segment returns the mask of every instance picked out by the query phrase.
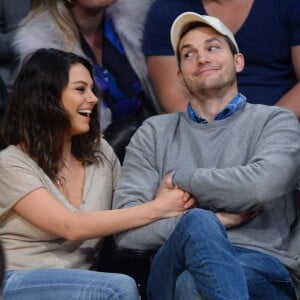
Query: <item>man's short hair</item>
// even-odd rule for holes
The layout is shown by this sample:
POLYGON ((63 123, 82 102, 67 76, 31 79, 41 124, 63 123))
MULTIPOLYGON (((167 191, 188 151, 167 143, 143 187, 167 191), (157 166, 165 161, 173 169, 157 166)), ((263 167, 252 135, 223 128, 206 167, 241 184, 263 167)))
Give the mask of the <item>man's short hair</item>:
MULTIPOLYGON (((184 36, 190 31, 196 28, 201 27, 210 27, 211 29, 211 26, 205 23, 199 21, 195 21, 185 25, 182 29, 181 33, 179 37, 178 42, 175 53, 177 60, 178 66, 180 66, 181 58, 180 59, 180 54, 178 50, 179 43, 183 37, 184 36)), ((232 55, 234 55, 238 53, 238 50, 231 40, 228 36, 222 35, 224 37, 228 44, 232 55)))

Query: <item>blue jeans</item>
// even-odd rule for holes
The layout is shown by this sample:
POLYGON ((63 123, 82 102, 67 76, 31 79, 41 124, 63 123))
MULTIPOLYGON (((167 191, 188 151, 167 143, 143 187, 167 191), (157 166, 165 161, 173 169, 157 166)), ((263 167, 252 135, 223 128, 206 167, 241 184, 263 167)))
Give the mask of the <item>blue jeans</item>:
POLYGON ((225 300, 231 299, 238 300, 246 299, 275 300, 295 299, 294 289, 291 278, 288 272, 278 259, 256 251, 238 247, 232 245, 227 236, 225 228, 212 212, 200 209, 194 209, 184 215, 169 238, 158 251, 153 260, 148 281, 148 294, 149 300, 179 300, 202 299, 225 300))
POLYGON ((3 294, 3 300, 62 300, 135 300, 139 299, 138 289, 134 280, 129 276, 121 274, 96 272, 92 271, 72 269, 35 269, 29 270, 8 271, 5 276, 3 294))

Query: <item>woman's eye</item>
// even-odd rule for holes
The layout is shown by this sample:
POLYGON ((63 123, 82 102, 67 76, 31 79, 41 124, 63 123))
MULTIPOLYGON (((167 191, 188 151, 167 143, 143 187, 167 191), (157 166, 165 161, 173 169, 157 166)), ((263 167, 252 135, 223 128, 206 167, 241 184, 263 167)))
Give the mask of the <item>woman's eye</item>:
POLYGON ((80 92, 84 92, 85 91, 85 87, 77 87, 76 90, 80 92))

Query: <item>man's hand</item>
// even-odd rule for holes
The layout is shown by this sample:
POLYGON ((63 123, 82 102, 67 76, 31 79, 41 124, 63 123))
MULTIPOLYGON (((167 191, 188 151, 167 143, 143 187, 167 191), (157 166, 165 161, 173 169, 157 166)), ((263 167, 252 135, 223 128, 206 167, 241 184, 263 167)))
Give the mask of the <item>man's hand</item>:
POLYGON ((239 226, 248 222, 256 216, 259 212, 259 210, 252 212, 239 213, 219 212, 215 213, 215 214, 222 223, 226 229, 228 229, 239 226))

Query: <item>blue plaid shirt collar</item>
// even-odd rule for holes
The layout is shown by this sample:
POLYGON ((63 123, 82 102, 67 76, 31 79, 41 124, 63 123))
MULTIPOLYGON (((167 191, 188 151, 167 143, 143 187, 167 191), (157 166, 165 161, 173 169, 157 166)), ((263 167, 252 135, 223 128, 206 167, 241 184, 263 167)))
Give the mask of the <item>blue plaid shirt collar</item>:
MULTIPOLYGON (((215 118, 216 121, 221 120, 223 120, 231 116, 241 110, 244 106, 246 102, 246 97, 239 93, 238 95, 234 97, 231 101, 224 109, 224 110, 217 114, 215 118)), ((203 123, 208 123, 206 119, 201 118, 199 114, 193 109, 190 103, 189 103, 187 107, 187 112, 190 119, 195 122, 205 124, 203 123)))

